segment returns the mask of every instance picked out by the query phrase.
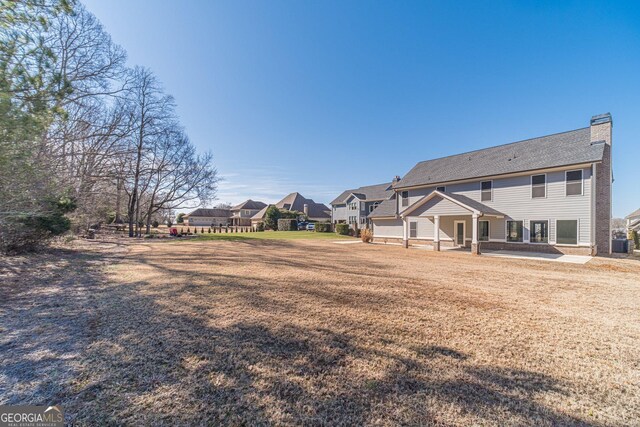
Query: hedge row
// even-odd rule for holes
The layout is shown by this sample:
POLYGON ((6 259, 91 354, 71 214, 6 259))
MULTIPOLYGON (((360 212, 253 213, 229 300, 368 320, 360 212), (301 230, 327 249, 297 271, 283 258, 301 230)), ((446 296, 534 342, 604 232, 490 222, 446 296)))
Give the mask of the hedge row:
POLYGON ((298 223, 297 219, 282 218, 277 220, 277 227, 278 231, 297 231, 298 229, 298 223))
POLYGON ((315 226, 315 232, 331 232, 331 224, 329 223, 316 223, 315 226))
POLYGON ((344 223, 340 223, 335 225, 335 230, 337 234, 344 235, 349 235, 349 231, 350 229, 349 224, 344 223))

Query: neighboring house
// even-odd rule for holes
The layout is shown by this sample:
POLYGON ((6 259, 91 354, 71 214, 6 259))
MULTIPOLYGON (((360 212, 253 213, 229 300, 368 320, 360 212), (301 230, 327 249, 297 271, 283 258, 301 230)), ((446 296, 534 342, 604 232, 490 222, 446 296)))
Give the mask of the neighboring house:
POLYGON ((250 199, 242 203, 231 208, 231 225, 236 226, 251 226, 251 218, 255 215, 261 210, 267 206, 265 203, 258 201, 254 201, 250 199))
POLYGON ((640 231, 640 209, 637 210, 633 212, 624 219, 626 219, 627 229, 630 230, 640 231))
POLYGON ((370 223, 368 216, 379 204, 388 199, 394 195, 393 186, 400 179, 397 175, 391 183, 387 183, 360 187, 356 189, 346 190, 331 202, 332 210, 331 215, 333 224, 342 223, 349 223, 351 227, 360 229, 369 227, 370 223))
POLYGON ((612 121, 610 113, 592 117, 589 127, 418 163, 394 187, 395 197, 381 203, 369 216, 373 224, 374 241, 398 241, 405 245, 427 243, 439 251, 441 246, 470 247, 473 253, 479 253, 479 242, 485 249, 509 249, 578 254, 611 254, 611 203, 612 169, 611 161, 612 121))
POLYGON ((183 217, 185 226, 200 226, 205 227, 216 226, 228 226, 231 215, 231 210, 218 208, 209 209, 199 208, 188 214, 183 217))
MULTIPOLYGON (((288 195, 275 204, 276 207, 292 211, 298 211, 304 213, 310 221, 330 221, 331 217, 331 210, 325 205, 304 197, 299 193, 295 192, 288 195)), ((266 206, 257 213, 251 218, 252 225, 255 226, 260 222, 264 221, 265 216, 268 206, 266 206)))

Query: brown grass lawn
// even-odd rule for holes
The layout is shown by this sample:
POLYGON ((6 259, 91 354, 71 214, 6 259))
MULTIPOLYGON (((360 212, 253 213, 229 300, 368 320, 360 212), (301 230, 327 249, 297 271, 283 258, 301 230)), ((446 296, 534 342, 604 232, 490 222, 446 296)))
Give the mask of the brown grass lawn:
POLYGON ((0 404, 62 403, 69 421, 86 424, 203 425, 638 425, 640 421, 640 261, 597 259, 584 266, 533 261, 476 257, 459 253, 440 253, 364 244, 340 245, 327 241, 242 240, 238 241, 148 242, 132 244, 93 243, 40 255, 0 260, 0 404))

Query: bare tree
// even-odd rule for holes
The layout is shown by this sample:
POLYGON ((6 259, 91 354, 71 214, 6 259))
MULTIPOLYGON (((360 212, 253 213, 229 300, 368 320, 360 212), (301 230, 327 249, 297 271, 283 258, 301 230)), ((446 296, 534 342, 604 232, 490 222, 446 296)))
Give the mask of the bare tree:
POLYGON ((142 67, 135 67, 131 72, 131 85, 128 90, 128 105, 133 131, 129 147, 133 156, 129 156, 128 169, 125 180, 125 190, 129 197, 128 208, 129 236, 134 237, 134 225, 139 224, 140 214, 141 186, 143 192, 149 184, 148 176, 150 172, 145 163, 154 152, 152 146, 158 138, 162 138, 167 129, 175 125, 174 101, 172 97, 164 94, 157 79, 150 70, 142 67))
POLYGON ((173 210, 205 204, 214 198, 218 180, 216 169, 212 165, 212 158, 211 154, 198 155, 195 149, 186 136, 179 130, 169 129, 163 137, 158 139, 154 147, 152 170, 150 181, 148 210, 146 216, 146 223, 147 233, 149 232, 152 215, 159 210, 173 210))

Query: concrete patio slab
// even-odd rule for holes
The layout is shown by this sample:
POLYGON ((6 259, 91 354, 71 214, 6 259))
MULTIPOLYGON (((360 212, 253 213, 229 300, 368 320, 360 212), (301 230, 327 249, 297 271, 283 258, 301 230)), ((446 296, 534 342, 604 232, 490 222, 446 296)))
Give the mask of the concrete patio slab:
POLYGON ((511 258, 548 261, 557 262, 579 264, 585 264, 591 260, 591 256, 570 255, 556 254, 525 252, 501 250, 494 251, 488 250, 482 251, 482 256, 511 258))

